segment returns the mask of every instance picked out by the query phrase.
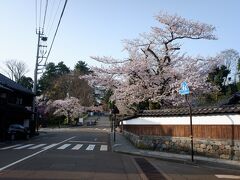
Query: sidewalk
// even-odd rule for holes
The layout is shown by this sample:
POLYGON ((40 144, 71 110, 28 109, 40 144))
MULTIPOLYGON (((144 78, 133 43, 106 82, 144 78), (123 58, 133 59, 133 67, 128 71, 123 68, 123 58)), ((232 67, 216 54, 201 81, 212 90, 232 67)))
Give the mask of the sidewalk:
POLYGON ((172 153, 163 152, 139 149, 134 146, 120 133, 116 132, 115 135, 115 143, 113 140, 113 133, 110 134, 111 138, 112 151, 114 152, 121 153, 129 154, 133 155, 149 157, 156 158, 162 160, 173 162, 183 163, 188 164, 192 164, 207 165, 220 167, 225 168, 240 169, 240 162, 228 160, 218 159, 205 157, 199 156, 194 156, 194 162, 191 162, 191 155, 176 154, 172 153))

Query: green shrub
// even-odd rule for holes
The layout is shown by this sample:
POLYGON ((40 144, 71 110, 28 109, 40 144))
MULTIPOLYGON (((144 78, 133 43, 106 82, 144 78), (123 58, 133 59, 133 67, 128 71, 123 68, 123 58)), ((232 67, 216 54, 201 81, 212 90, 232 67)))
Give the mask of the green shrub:
POLYGON ((49 126, 58 126, 64 124, 66 117, 64 116, 53 116, 49 117, 47 122, 49 126))

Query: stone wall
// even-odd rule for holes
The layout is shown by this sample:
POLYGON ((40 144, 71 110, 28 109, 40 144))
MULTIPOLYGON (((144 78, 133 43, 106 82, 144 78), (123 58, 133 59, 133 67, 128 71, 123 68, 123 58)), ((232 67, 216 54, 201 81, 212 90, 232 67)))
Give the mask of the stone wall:
MULTIPOLYGON (((191 142, 190 138, 186 137, 181 137, 159 136, 139 136, 135 134, 125 131, 123 131, 124 136, 132 143, 138 148, 143 149, 149 149, 157 151, 161 151, 168 152, 184 154, 191 154, 191 142)), ((238 140, 233 141, 231 140, 224 140, 204 139, 194 138, 194 154, 197 155, 217 158, 224 159, 235 160, 240 161, 240 141, 238 140)))

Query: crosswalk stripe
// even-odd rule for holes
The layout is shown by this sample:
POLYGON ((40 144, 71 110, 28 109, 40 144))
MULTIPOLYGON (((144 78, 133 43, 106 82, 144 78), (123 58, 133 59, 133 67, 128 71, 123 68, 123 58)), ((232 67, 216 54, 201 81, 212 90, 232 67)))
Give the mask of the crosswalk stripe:
POLYGON ((1 149, 1 150, 5 150, 13 148, 19 146, 23 145, 21 144, 18 144, 10 146, 2 148, 1 149))
POLYGON ((240 179, 240 176, 234 175, 216 175, 218 174, 214 175, 218 178, 229 179, 240 179))
POLYGON ((94 150, 95 146, 96 145, 90 144, 86 149, 87 151, 91 151, 94 150))
POLYGON ((82 144, 78 144, 76 145, 71 149, 74 150, 78 150, 84 145, 82 144))
POLYGON ((47 145, 45 144, 38 144, 40 145, 33 146, 27 149, 36 149, 40 147, 47 145))
POLYGON ((56 149, 62 150, 66 148, 72 144, 65 144, 63 145, 56 149))
POLYGON ((59 144, 54 143, 54 144, 49 145, 42 148, 42 149, 47 150, 45 149, 49 149, 58 145, 59 144))
MULTIPOLYGON (((53 143, 55 144, 46 145, 48 144, 18 144, 1 148, 0 149, 0 150, 15 149, 15 150, 26 149, 34 150, 40 148, 44 150, 46 150, 54 147, 58 145, 58 144, 53 143)), ((79 150, 84 146, 86 145, 87 146, 86 149, 84 148, 86 151, 93 151, 95 149, 96 145, 97 144, 64 144, 59 147, 55 149, 62 150, 66 149, 70 146, 74 146, 70 149, 73 150, 79 150)), ((108 145, 100 145, 100 151, 108 151, 108 145)))
POLYGON ((26 145, 14 148, 15 149, 20 150, 18 149, 23 149, 34 145, 35 144, 28 144, 26 145))
POLYGON ((108 146, 106 145, 101 145, 100 150, 101 151, 107 151, 108 150, 108 146))

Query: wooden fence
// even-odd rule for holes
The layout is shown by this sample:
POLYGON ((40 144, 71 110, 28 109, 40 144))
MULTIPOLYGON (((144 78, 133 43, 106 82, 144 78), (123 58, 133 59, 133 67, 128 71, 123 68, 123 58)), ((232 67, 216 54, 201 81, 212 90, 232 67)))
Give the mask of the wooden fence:
MULTIPOLYGON (((123 121, 123 127, 125 131, 131 132, 138 135, 165 136, 180 137, 190 137, 190 123, 189 116, 183 115, 185 116, 140 116, 129 119, 123 121)), ((222 139, 229 139, 240 140, 240 113, 226 113, 224 114, 218 114, 194 115, 192 118, 193 136, 197 138, 222 139)))
MULTIPOLYGON (((161 136, 184 137, 189 137, 190 135, 190 125, 139 125, 135 124, 137 125, 123 125, 123 129, 129 132, 131 132, 138 135, 142 135, 161 136)), ((225 139, 240 140, 240 125, 193 125, 193 135, 195 138, 216 139, 225 139)))

